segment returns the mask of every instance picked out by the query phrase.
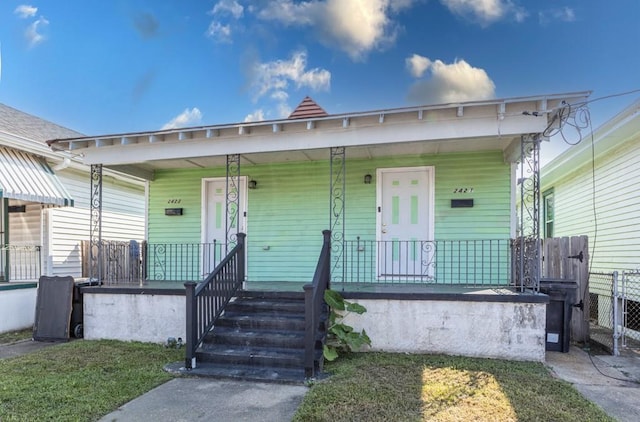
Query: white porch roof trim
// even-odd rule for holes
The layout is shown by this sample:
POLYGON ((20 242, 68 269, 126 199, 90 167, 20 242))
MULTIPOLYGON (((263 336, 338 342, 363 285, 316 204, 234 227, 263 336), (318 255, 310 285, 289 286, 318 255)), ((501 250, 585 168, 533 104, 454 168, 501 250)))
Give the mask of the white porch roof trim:
POLYGON ((200 157, 212 157, 233 154, 255 154, 277 152, 318 150, 333 147, 381 147, 401 143, 417 143, 432 142, 446 144, 465 141, 470 149, 474 144, 483 145, 489 140, 501 139, 505 160, 513 161, 518 156, 519 136, 526 134, 541 133, 554 122, 554 116, 564 104, 577 104, 585 101, 590 91, 435 105, 429 105, 295 119, 286 119, 119 134, 51 140, 47 142, 53 150, 62 150, 80 156, 85 164, 101 164, 112 167, 137 165, 165 160, 187 160, 200 157), (512 148, 505 147, 512 143, 512 148))
POLYGON ((63 206, 73 206, 73 200, 53 171, 44 160, 26 152, 9 148, 0 147, 0 198, 5 198, 63 206))

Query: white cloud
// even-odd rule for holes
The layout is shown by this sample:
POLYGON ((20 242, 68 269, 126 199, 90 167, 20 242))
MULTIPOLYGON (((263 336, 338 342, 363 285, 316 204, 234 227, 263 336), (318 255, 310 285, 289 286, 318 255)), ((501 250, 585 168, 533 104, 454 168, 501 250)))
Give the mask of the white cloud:
POLYGON ((243 17, 244 7, 234 0, 222 0, 215 4, 215 5, 209 14, 216 15, 230 15, 237 19, 243 17))
POLYGON ((232 23, 228 22, 224 22, 220 19, 229 17, 236 20, 242 18, 244 13, 244 7, 235 0, 220 0, 207 14, 212 15, 216 18, 211 21, 207 30, 205 33, 207 37, 214 39, 216 42, 225 43, 232 43, 232 23))
POLYGON ((549 23, 552 21, 570 22, 574 22, 576 19, 575 11, 569 7, 564 7, 562 8, 552 9, 539 12, 539 22, 544 25, 549 23))
POLYGON ((277 105, 277 109, 278 115, 281 118, 287 118, 293 111, 291 107, 285 102, 282 102, 277 105))
POLYGON ((25 31, 25 36, 27 40, 30 47, 33 47, 38 44, 44 41, 45 37, 40 32, 43 28, 49 24, 49 21, 43 17, 41 17, 29 25, 25 31))
POLYGON ((15 14, 22 18, 27 18, 35 16, 38 10, 38 8, 30 5, 19 5, 14 11, 15 14))
POLYGON ((184 127, 197 125, 201 122, 202 114, 198 108, 195 107, 191 109, 186 109, 180 114, 164 125, 162 126, 162 130, 170 129, 174 129, 184 127))
POLYGON ((429 69, 431 78, 417 81, 410 89, 408 96, 409 100, 415 103, 426 104, 435 104, 479 100, 494 98, 495 94, 495 85, 483 69, 473 67, 463 60, 457 60, 449 65, 440 60, 430 61, 429 69))
POLYGON ((270 95, 283 96, 292 83, 297 88, 309 88, 315 91, 325 91, 329 89, 330 85, 331 73, 324 69, 316 68, 307 70, 307 56, 305 52, 297 52, 292 54, 290 60, 278 60, 270 62, 260 63, 255 63, 252 67, 250 73, 250 84, 254 91, 254 102, 265 95, 270 95))
POLYGON ((413 4, 415 0, 313 0, 298 2, 291 0, 274 0, 258 13, 258 17, 265 20, 272 20, 287 25, 310 26, 317 31, 323 43, 343 50, 354 60, 363 60, 372 49, 381 49, 395 42, 397 29, 397 25, 392 18, 392 14, 408 8, 413 4))
POLYGON ((212 21, 207 29, 206 34, 208 37, 213 39, 218 42, 223 43, 232 43, 232 31, 230 25, 224 25, 217 21, 212 21))
POLYGON ((425 57, 421 56, 417 54, 413 54, 413 55, 405 60, 406 66, 412 76, 418 78, 423 76, 424 72, 428 69, 431 64, 431 60, 425 57))
POLYGON ((522 22, 527 15, 526 11, 512 2, 512 0, 440 0, 452 13, 478 23, 483 26, 487 26, 502 19, 512 16, 517 22, 522 22))
POLYGON ((254 112, 249 114, 244 118, 244 122, 251 122, 262 121, 266 120, 264 111, 261 109, 259 109, 254 111, 254 112))

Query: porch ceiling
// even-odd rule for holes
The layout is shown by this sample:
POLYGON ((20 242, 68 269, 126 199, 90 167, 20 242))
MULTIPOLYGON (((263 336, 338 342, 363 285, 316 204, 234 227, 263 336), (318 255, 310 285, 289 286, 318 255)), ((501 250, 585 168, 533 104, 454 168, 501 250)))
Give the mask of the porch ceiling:
MULTIPOLYGON (((514 141, 519 141, 519 137, 483 138, 457 140, 442 142, 429 141, 421 142, 409 142, 381 145, 371 145, 348 147, 345 152, 348 159, 370 159, 393 156, 412 155, 426 155, 462 152, 472 150, 477 151, 500 150, 504 151, 514 141)), ((216 156, 207 156, 147 161, 130 165, 111 165, 106 167, 119 171, 130 172, 137 170, 141 172, 151 173, 156 170, 202 168, 226 165, 226 155, 220 155, 216 156)), ((252 153, 246 154, 241 154, 241 165, 257 165, 278 162, 289 162, 320 161, 329 159, 329 148, 318 148, 318 149, 252 153)))

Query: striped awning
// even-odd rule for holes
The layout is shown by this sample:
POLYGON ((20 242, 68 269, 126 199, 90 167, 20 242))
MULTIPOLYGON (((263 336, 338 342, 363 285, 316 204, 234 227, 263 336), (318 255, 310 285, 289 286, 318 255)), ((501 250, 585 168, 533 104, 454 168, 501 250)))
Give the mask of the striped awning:
POLYGON ((0 147, 0 198, 8 198, 26 201, 63 206, 73 206, 73 200, 53 171, 44 160, 36 156, 22 151, 4 147, 0 147))

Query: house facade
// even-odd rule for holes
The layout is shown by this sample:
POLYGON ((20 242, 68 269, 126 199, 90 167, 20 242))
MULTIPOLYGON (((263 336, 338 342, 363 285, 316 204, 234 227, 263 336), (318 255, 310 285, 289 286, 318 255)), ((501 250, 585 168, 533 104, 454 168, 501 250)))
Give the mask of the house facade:
POLYGON ((614 117, 549 163, 542 168, 541 191, 544 205, 543 216, 544 237, 558 237, 580 235, 587 235, 590 243, 591 272, 605 272, 635 270, 640 267, 640 228, 636 223, 640 215, 640 193, 635 186, 640 179, 640 101, 636 101, 614 117))
MULTIPOLYGON (((376 300, 375 295, 389 288, 395 292, 406 286, 404 300, 422 299, 415 312, 425 313, 425 295, 447 292, 467 295, 473 287, 476 296, 438 296, 432 318, 422 318, 408 331, 417 330, 409 347, 378 331, 374 348, 408 351, 441 351, 435 343, 450 344, 455 353, 498 357, 505 345, 517 358, 541 360, 544 353, 544 300, 534 294, 516 295, 521 318, 513 318, 513 305, 494 289, 490 293, 482 289, 514 286, 513 240, 516 235, 517 162, 536 154, 541 136, 556 122, 562 104, 583 101, 588 92, 371 111, 331 115, 307 97, 288 119, 101 136, 53 139, 48 142, 52 149, 81 155, 97 174, 108 168, 148 179, 147 282, 162 281, 165 290, 141 294, 145 288, 135 289, 87 288, 85 296, 94 315, 108 310, 99 304, 121 300, 121 309, 145 307, 152 316, 144 321, 162 321, 165 331, 157 324, 145 341, 159 341, 183 334, 184 319, 169 323, 160 313, 184 316, 183 298, 170 303, 164 296, 180 296, 183 282, 205 280, 217 261, 236 244, 238 233, 246 234, 245 288, 270 289, 306 284, 313 279, 325 229, 331 232, 331 286, 360 301, 376 300), (490 303, 498 308, 473 311, 482 318, 466 319, 465 336, 448 337, 450 341, 433 341, 452 310, 462 318, 469 301, 490 303), (495 331, 495 343, 489 350, 465 351, 475 333, 485 333, 495 331)), ((103 314, 84 328, 97 338, 135 335, 134 330, 123 329, 125 320, 106 328, 103 314)), ((385 302, 368 303, 372 315, 399 314, 384 307, 404 307, 384 296, 385 302)), ((388 319, 383 325, 365 315, 354 325, 388 327, 401 322, 388 319)), ((530 288, 520 281, 520 292, 530 288)), ((136 321, 131 314, 122 319, 136 321)))
MULTIPOLYGON (((2 248, 0 256, 0 300, 3 304, 0 332, 27 327, 33 324, 35 309, 36 283, 41 275, 84 277, 82 242, 89 242, 90 198, 89 168, 71 155, 54 152, 45 144, 52 137, 83 136, 77 132, 7 106, 0 104, 0 184, 2 203, 0 233, 2 248)), ((144 239, 145 215, 145 182, 113 172, 107 172, 104 179, 103 196, 109 201, 105 205, 103 224, 103 239, 124 241, 144 239)))
MULTIPOLYGON (((622 111, 542 168, 541 184, 544 237, 588 236, 590 275, 588 290, 590 305, 588 314, 592 333, 591 338, 610 348, 614 354, 618 353, 618 347, 640 339, 640 229, 637 222, 640 217, 640 193, 636 186, 640 178, 640 100, 636 100, 622 111)), ((634 343, 632 347, 637 348, 639 343, 634 343)))

